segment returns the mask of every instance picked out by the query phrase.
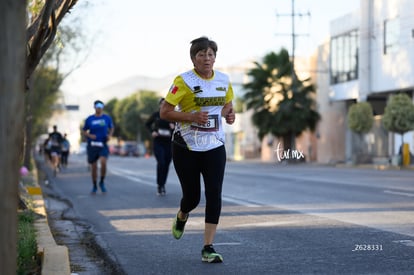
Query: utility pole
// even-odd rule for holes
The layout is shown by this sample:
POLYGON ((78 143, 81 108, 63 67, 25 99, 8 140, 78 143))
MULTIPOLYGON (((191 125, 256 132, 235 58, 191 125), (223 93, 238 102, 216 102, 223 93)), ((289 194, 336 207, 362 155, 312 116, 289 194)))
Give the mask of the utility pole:
MULTIPOLYGON (((310 12, 304 13, 295 13, 295 5, 294 0, 291 0, 291 13, 289 14, 278 14, 275 16, 289 16, 291 17, 291 21, 292 29, 290 34, 277 34, 280 35, 286 35, 291 36, 292 43, 291 56, 291 78, 292 84, 291 82, 292 93, 296 93, 297 81, 297 79, 295 71, 295 56, 296 38, 301 35, 304 35, 302 34, 297 34, 295 28, 295 20, 297 16, 301 17, 306 16, 310 17, 310 12)), ((290 139, 291 147, 290 149, 294 150, 296 149, 295 140, 295 135, 296 134, 292 133, 290 139)), ((285 143, 284 146, 286 146, 285 143)))
POLYGON ((289 14, 276 14, 277 17, 288 16, 292 17, 291 18, 291 22, 292 28, 291 33, 285 34, 276 34, 279 35, 286 35, 291 37, 292 48, 291 51, 291 56, 292 76, 292 88, 293 92, 295 92, 296 82, 297 81, 295 71, 295 58, 296 38, 299 36, 309 35, 307 34, 297 34, 295 28, 295 18, 299 16, 300 17, 305 17, 303 16, 311 17, 310 12, 304 13, 295 13, 295 4, 294 0, 291 0, 291 13, 289 14))

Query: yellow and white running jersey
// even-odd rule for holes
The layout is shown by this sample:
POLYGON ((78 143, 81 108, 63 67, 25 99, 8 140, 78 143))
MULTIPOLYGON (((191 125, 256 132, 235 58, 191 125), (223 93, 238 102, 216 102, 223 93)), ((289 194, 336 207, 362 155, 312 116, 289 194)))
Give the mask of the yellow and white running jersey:
POLYGON ((190 70, 176 77, 165 99, 169 103, 177 107, 178 111, 185 112, 197 112, 199 111, 208 112, 208 122, 203 125, 195 123, 182 122, 178 122, 174 132, 173 141, 182 145, 193 151, 207 151, 218 147, 224 144, 225 138, 222 123, 221 111, 224 105, 233 99, 233 90, 231 84, 227 75, 217 71, 213 71, 213 77, 209 79, 202 79, 194 70, 190 70))

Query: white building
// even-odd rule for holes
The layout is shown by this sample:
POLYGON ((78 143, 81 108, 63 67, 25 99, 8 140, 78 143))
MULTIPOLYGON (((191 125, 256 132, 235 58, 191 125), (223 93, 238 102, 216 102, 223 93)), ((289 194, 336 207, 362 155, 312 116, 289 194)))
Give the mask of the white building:
MULTIPOLYGON (((408 0, 361 0, 360 9, 331 22, 330 41, 318 49, 317 71, 326 73, 319 73, 317 77, 319 111, 323 117, 318 130, 318 162, 325 163, 329 162, 352 161, 355 151, 355 135, 347 128, 346 115, 350 105, 355 102, 364 101, 371 103, 376 119, 374 127, 365 137, 365 143, 371 162, 386 162, 389 158, 398 153, 401 143, 400 135, 389 133, 383 129, 381 121, 384 110, 390 95, 400 92, 404 92, 413 97, 414 78, 414 1, 408 0)), ((404 137, 404 142, 409 143, 410 151, 414 152, 413 132, 409 132, 404 137)))

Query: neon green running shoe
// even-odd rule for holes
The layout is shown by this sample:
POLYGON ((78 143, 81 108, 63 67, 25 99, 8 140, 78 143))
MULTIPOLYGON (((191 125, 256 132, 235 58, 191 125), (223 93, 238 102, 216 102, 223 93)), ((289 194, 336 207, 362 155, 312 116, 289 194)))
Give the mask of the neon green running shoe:
POLYGON ((173 222, 172 229, 172 233, 175 239, 180 239, 182 236, 184 232, 185 225, 188 219, 188 214, 187 217, 184 221, 178 218, 178 212, 177 215, 173 222))
POLYGON ((222 263, 223 261, 223 257, 214 250, 213 245, 205 245, 201 252, 202 256, 202 260, 203 262, 214 263, 222 263))

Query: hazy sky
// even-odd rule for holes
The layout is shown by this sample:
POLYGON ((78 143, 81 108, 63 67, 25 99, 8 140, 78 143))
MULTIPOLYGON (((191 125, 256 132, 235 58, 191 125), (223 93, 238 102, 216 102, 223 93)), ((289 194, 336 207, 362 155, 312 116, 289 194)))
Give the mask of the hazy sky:
MULTIPOLYGON (((232 65, 250 59, 259 60, 270 51, 278 52, 283 46, 291 52, 291 39, 288 35, 292 30, 291 8, 292 0, 211 0, 207 1, 189 0, 152 0, 148 1, 126 0, 93 0, 93 6, 88 9, 88 19, 84 20, 85 24, 84 28, 94 39, 94 46, 88 49, 89 53, 87 60, 66 79, 62 87, 67 103, 81 94, 88 93, 134 75, 141 75, 155 77, 162 77, 192 68, 189 56, 189 41, 203 35, 215 40, 218 44, 216 67, 232 65)), ((307 55, 315 50, 329 34, 329 21, 358 9, 360 0, 295 0, 295 13, 304 14, 295 18, 296 33, 299 35, 296 41, 296 55, 307 55)), ((76 7, 72 13, 76 14, 76 7)))

